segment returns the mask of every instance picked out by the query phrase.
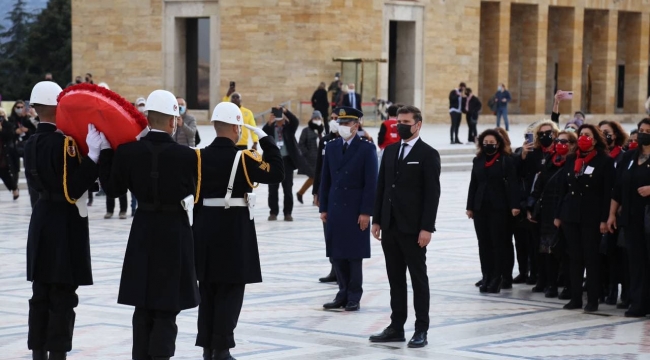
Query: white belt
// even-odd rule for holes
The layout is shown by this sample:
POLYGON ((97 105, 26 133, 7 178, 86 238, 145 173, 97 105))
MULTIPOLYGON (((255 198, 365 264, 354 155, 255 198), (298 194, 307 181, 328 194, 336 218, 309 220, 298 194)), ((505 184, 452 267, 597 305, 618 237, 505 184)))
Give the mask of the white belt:
MULTIPOLYGON (((226 207, 225 198, 203 198, 203 206, 212 207, 226 207)), ((248 207, 249 205, 244 198, 230 198, 228 202, 230 207, 248 207)))

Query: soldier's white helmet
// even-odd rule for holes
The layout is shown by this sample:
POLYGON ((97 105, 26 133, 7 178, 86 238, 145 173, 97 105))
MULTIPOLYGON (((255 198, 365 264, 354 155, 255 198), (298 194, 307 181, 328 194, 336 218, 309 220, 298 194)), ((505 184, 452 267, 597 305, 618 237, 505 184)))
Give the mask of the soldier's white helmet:
POLYGON ((145 111, 153 111, 173 116, 180 116, 179 111, 179 107, 178 102, 176 98, 171 92, 164 90, 155 90, 147 98, 145 107, 145 111))
POLYGON ((62 91, 62 88, 57 84, 51 81, 41 81, 34 86, 30 97, 30 103, 50 106, 54 106, 58 105, 57 99, 59 95, 62 91))
POLYGON ((215 108, 212 115, 211 120, 213 122, 217 121, 235 125, 243 125, 243 117, 241 111, 239 107, 233 103, 229 102, 220 102, 215 108))

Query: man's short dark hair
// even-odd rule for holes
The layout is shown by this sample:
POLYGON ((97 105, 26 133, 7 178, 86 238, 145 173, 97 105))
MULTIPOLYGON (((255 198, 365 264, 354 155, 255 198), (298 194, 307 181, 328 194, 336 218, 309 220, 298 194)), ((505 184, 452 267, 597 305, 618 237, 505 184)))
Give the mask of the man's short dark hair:
POLYGON ((414 106, 408 105, 399 108, 397 112, 398 116, 400 114, 413 114, 413 119, 417 122, 421 122, 422 120, 422 115, 420 109, 414 106))
POLYGON ((459 84, 459 88, 463 88, 467 86, 466 85, 464 82, 462 82, 459 84))
POLYGON ((398 109, 403 106, 400 104, 392 104, 387 108, 386 112, 389 117, 396 117, 398 112, 398 109))
POLYGON ((170 115, 155 111, 150 110, 147 114, 147 117, 150 124, 158 126, 164 125, 170 118, 173 118, 173 115, 170 115))
POLYGON ((92 74, 90 73, 86 73, 87 76, 92 77, 92 74))

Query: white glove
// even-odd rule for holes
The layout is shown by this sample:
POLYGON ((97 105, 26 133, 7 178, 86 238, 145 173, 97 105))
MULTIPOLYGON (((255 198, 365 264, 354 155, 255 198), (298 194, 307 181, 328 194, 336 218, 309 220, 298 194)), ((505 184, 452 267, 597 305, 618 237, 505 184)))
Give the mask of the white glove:
POLYGON ((268 136, 262 129, 255 127, 252 126, 247 124, 243 124, 243 126, 251 131, 257 135, 259 139, 261 139, 267 136, 268 136))
POLYGON ((110 142, 106 139, 105 135, 101 132, 99 132, 102 141, 101 143, 100 150, 110 149, 112 148, 110 142))
POLYGON ((88 132, 86 140, 87 145, 89 150, 88 152, 88 156, 93 162, 97 163, 98 161, 102 143, 102 138, 100 134, 96 129, 93 124, 88 124, 88 132))
POLYGON ((136 140, 140 140, 143 137, 147 135, 150 130, 150 129, 147 125, 141 132, 140 134, 136 136, 136 140))

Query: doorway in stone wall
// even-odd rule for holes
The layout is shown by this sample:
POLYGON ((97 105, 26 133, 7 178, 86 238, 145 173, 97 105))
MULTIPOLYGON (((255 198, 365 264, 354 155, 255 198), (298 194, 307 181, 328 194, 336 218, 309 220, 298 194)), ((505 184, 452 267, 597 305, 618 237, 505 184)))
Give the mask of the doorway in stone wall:
POLYGON ((415 58, 415 21, 390 21, 389 26, 389 48, 388 71, 388 99, 394 103, 409 104, 414 104, 415 58))

